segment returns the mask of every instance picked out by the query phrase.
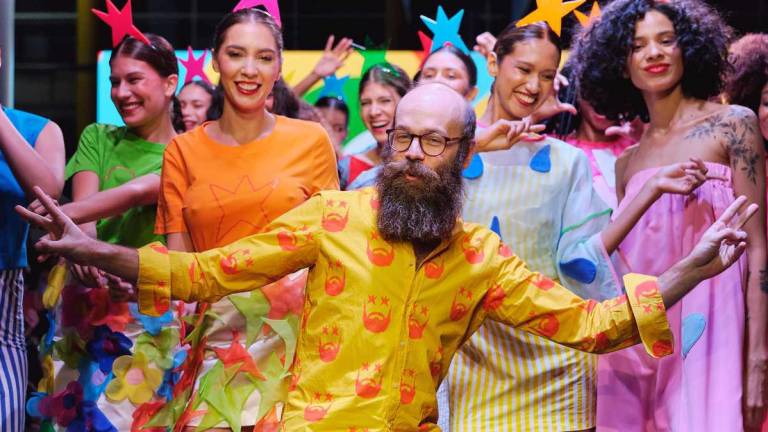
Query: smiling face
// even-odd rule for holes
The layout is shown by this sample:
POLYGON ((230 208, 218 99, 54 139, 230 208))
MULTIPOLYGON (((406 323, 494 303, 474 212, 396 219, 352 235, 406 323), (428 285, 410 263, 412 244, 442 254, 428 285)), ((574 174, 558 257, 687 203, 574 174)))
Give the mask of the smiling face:
POLYGON ((256 112, 264 109, 267 98, 280 74, 281 62, 280 53, 276 42, 269 28, 264 24, 246 21, 234 25, 227 29, 223 42, 213 57, 213 68, 220 73, 220 84, 224 90, 225 100, 225 105, 241 112, 256 112))
MULTIPOLYGON (((463 136, 463 105, 455 100, 458 96, 447 90, 437 92, 433 86, 424 92, 411 92, 397 108, 397 124, 396 129, 419 135, 430 133, 435 133, 447 138, 458 138, 463 136)), ((452 141, 446 145, 444 151, 437 156, 431 156, 424 153, 418 139, 413 139, 407 151, 392 151, 391 161, 408 161, 421 164, 434 173, 454 164, 459 146, 458 141, 452 141)), ((406 173, 405 178, 410 181, 421 181, 416 177, 410 176, 406 173)), ((446 88, 437 84, 437 88, 446 88)))
POLYGON ((554 44, 545 39, 529 39, 516 44, 513 51, 503 57, 499 63, 495 55, 490 57, 488 66, 490 74, 495 77, 494 90, 494 100, 502 111, 503 116, 509 119, 520 119, 528 116, 539 107, 553 90, 554 79, 556 75, 559 58, 559 50, 554 44))
POLYGON ((677 43, 675 30, 672 22, 663 14, 652 9, 640 20, 636 24, 634 37, 627 62, 627 73, 634 86, 644 93, 655 93, 668 92, 681 82, 684 70, 682 52, 677 43))
POLYGON ((157 121, 164 115, 169 115, 169 105, 176 86, 176 75, 163 77, 147 63, 123 55, 119 55, 111 61, 110 83, 111 87, 110 95, 113 102, 125 124, 132 129, 145 127, 157 121))
POLYGON ((424 63, 419 80, 419 84, 423 84, 437 82, 445 84, 461 94, 466 96, 473 90, 470 86, 469 75, 465 65, 460 59, 453 54, 447 51, 438 51, 431 55, 424 63))
POLYGON ((212 101, 212 96, 206 91, 198 85, 191 84, 184 87, 178 96, 182 117, 186 132, 201 124, 207 119, 207 112, 211 105, 212 101))
POLYGON ((387 141, 386 130, 392 128, 395 116, 395 110, 400 98, 399 94, 390 86, 384 85, 374 81, 369 81, 360 94, 361 117, 365 126, 375 138, 376 142, 382 144, 387 141))

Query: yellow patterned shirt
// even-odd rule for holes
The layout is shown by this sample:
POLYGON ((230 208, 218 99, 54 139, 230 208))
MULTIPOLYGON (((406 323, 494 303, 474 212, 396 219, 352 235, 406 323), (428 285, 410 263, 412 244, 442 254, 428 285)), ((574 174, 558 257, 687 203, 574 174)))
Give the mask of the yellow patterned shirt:
MULTIPOLYGON (((281 384, 289 387, 283 419, 285 430, 331 430, 336 431, 437 429, 435 391, 457 349, 487 319, 499 321, 578 349, 594 352, 613 351, 642 341, 650 354, 660 356, 672 353, 672 342, 661 297, 654 279, 637 275, 628 277, 627 295, 600 303, 593 300, 583 300, 551 280, 530 271, 490 230, 479 225, 459 222, 450 237, 418 264, 411 243, 387 243, 376 230, 378 199, 373 188, 350 192, 324 191, 275 220, 265 231, 221 248, 199 253, 169 252, 154 244, 140 250, 139 301, 143 313, 158 315, 168 307, 170 296, 187 301, 215 301, 226 295, 264 285, 301 268, 310 268, 294 361, 290 361, 294 347, 288 347, 277 374, 274 364, 259 364, 253 374, 253 381, 278 394, 281 384)), ((291 307, 272 295, 271 309, 291 307)), ((225 388, 225 397, 237 398, 237 389, 225 388)), ((229 367, 238 368, 237 357, 229 367)))

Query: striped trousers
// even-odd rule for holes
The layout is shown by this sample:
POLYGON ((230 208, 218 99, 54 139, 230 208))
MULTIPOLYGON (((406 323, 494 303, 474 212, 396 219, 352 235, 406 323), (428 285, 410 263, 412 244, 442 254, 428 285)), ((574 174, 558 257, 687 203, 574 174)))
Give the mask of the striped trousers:
POLYGON ((0 432, 18 432, 23 431, 25 422, 25 397, 27 381, 27 364, 22 303, 23 299, 23 280, 22 269, 0 270, 0 432))

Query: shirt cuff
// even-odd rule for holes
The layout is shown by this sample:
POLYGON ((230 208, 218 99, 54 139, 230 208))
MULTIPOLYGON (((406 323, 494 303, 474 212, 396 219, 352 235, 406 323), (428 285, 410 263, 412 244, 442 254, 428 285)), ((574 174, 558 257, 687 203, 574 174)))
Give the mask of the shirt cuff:
POLYGON ((673 336, 669 326, 662 297, 655 277, 631 273, 623 277, 627 298, 634 316, 641 341, 647 353, 656 359, 672 354, 674 350, 673 336))
POLYGON ((139 249, 139 275, 137 283, 139 310, 143 314, 151 316, 160 316, 169 310, 171 293, 170 284, 170 260, 167 248, 159 242, 154 242, 139 249))

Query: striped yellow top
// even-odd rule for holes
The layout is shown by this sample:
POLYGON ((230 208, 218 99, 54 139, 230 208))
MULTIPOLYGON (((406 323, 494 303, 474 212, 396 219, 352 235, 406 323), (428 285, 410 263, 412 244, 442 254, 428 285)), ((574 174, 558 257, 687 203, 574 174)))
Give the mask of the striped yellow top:
MULTIPOLYGON (((510 150, 482 154, 484 173, 479 179, 467 180, 468 197, 464 212, 465 220, 495 226, 502 238, 531 268, 556 280, 582 297, 603 299, 617 295, 619 288, 597 233, 609 222, 610 209, 593 190, 588 159, 581 151, 556 139, 546 138, 539 141, 519 143, 510 150)), ((452 431, 556 431, 585 429, 594 426, 595 398, 594 373, 596 359, 591 355, 573 350, 502 324, 487 322, 457 354, 448 375, 450 410, 449 422, 452 431)))

